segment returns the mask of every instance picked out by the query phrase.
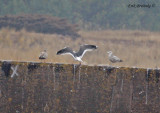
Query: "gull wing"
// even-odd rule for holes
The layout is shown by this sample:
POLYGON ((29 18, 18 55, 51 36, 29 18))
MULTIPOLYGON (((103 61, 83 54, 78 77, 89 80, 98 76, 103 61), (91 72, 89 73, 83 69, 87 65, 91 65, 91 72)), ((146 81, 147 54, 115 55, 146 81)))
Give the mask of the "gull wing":
POLYGON ((71 48, 67 47, 65 47, 65 48, 58 51, 57 54, 58 55, 62 55, 69 54, 73 56, 74 58, 74 53, 71 48))
POLYGON ((116 56, 113 56, 113 59, 116 59, 114 60, 119 61, 121 59, 116 56))
POLYGON ((80 48, 78 52, 76 53, 78 57, 82 58, 84 54, 88 51, 91 51, 98 48, 97 47, 96 45, 83 45, 81 46, 80 47, 80 48))
POLYGON ((122 62, 122 60, 116 56, 113 56, 113 59, 117 62, 122 62))

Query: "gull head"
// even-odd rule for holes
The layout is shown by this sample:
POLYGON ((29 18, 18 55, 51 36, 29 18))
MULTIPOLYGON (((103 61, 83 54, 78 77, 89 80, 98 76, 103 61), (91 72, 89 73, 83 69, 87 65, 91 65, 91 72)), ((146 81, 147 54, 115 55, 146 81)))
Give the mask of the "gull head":
POLYGON ((44 51, 45 52, 47 52, 46 48, 44 51))
POLYGON ((109 51, 106 53, 111 54, 112 54, 112 51, 109 51))

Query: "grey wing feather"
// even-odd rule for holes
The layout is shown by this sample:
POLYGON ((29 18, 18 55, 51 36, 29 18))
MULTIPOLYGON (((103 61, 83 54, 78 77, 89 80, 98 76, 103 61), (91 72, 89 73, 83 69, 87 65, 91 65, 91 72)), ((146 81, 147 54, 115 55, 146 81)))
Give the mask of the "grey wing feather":
POLYGON ((121 59, 116 56, 113 56, 113 58, 117 61, 121 59))
POLYGON ((84 45, 80 46, 80 48, 78 52, 77 51, 77 56, 81 56, 81 58, 82 58, 84 54, 88 51, 93 51, 91 50, 97 49, 97 46, 93 45, 84 45))
POLYGON ((122 60, 116 56, 113 56, 113 60, 116 62, 122 62, 122 60))
POLYGON ((65 47, 65 48, 58 51, 57 54, 57 55, 70 54, 74 54, 71 48, 67 47, 65 47))

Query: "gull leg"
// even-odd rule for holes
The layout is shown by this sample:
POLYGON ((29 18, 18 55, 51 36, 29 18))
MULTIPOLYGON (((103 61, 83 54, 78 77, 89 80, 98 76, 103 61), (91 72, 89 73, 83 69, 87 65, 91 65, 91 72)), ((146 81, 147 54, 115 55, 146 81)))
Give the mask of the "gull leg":
POLYGON ((80 60, 78 67, 80 67, 82 62, 80 60))
POLYGON ((111 63, 108 63, 108 66, 111 67, 111 63))
POLYGON ((80 67, 82 62, 83 62, 79 57, 78 62, 79 60, 79 65, 80 67))
POLYGON ((81 59, 80 64, 81 66, 81 63, 84 63, 81 59))

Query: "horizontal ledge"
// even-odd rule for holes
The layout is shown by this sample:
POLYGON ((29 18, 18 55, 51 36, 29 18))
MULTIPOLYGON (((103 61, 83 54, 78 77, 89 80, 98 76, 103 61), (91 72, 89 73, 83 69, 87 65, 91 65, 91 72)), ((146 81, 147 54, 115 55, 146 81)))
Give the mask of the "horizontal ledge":
MULTIPOLYGON (((46 63, 42 62, 30 61, 22 61, 8 60, 0 60, 0 65, 1 67, 4 62, 9 63, 15 65, 19 64, 20 65, 32 65, 30 64, 37 65, 46 66, 51 65, 49 66, 60 65, 78 65, 80 64, 75 64, 63 63, 59 63, 45 62, 46 63)), ((137 69, 148 70, 146 69, 155 70, 159 70, 159 68, 142 68, 141 66, 141 68, 133 66, 134 67, 116 67, 103 64, 93 65, 86 65, 82 64, 81 66, 98 67, 96 66, 101 67, 111 68, 118 69, 122 69, 126 68, 131 69, 137 69)))

